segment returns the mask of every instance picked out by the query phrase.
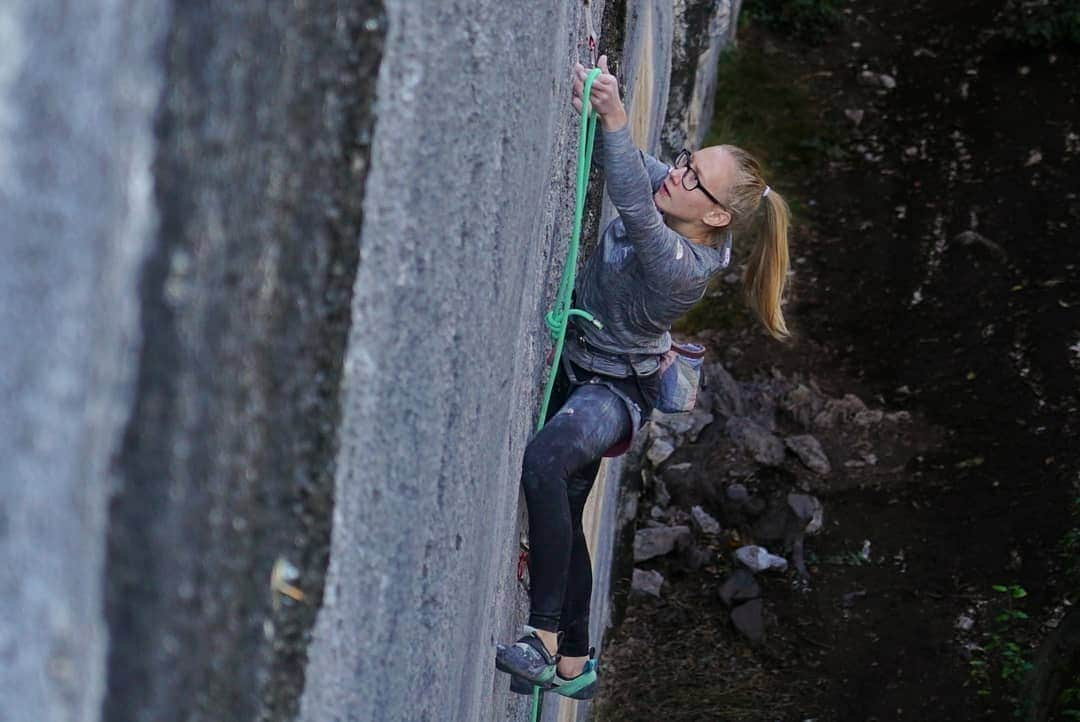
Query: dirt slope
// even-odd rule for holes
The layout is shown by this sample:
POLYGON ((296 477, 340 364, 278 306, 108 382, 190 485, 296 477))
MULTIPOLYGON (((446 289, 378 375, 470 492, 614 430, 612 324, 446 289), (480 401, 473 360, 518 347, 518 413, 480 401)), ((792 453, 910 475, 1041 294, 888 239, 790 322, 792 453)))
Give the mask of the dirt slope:
MULTIPOLYGON (((904 430, 820 432, 834 471, 809 489, 825 503, 826 527, 807 541, 810 588, 796 585, 793 573, 760 575, 767 639, 753 646, 736 632, 716 591, 731 570, 728 548, 744 542, 716 490, 738 480, 763 497, 808 485, 795 465, 763 470, 734 455, 721 420, 684 446, 656 470, 673 487, 670 518, 698 503, 722 521, 724 536, 696 539, 715 559, 697 570, 684 553, 642 563, 666 577, 661 599, 631 595, 607 648, 602 719, 835 720, 1008 719, 1031 710, 1039 719, 1064 719, 1066 704, 1052 701, 1076 676, 1075 649, 1049 650, 1069 621, 1064 600, 1077 597, 1062 539, 1077 521, 1069 515, 1078 492, 1077 391, 1080 386, 1080 198, 1080 54, 1066 47, 1030 47, 1009 36, 1017 18, 1004 2, 843 3, 838 26, 816 44, 770 32, 751 22, 741 39, 743 52, 759 53, 805 93, 817 124, 813 156, 769 158, 770 172, 799 212, 792 242, 795 277, 788 312, 800 339, 785 349, 763 338, 736 308, 694 325, 744 389, 799 378, 832 398, 854 393, 870 407, 913 415, 904 430), (1037 666, 1031 675, 1001 673, 1039 660, 1040 652, 1056 663, 1037 666), (1011 601, 993 585, 1015 585, 1027 594, 1011 601), (675 484, 669 467, 688 462, 692 465, 675 484), (1028 618, 996 619, 1009 606, 1028 618), (869 560, 857 555, 868 539, 869 560)), ((646 484, 637 523, 645 525, 655 500, 646 484)), ((778 433, 796 433, 798 425, 780 413, 778 433)))

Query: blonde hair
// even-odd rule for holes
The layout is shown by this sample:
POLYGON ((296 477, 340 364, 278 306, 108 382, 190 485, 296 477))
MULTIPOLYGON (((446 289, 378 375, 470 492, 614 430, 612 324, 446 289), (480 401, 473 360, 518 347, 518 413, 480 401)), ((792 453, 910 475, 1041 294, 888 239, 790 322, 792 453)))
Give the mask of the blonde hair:
POLYGON ((744 276, 744 290, 747 303, 771 336, 779 340, 785 340, 791 337, 782 312, 782 306, 789 268, 788 236, 790 213, 787 203, 779 193, 765 184, 759 162, 746 151, 734 146, 722 145, 722 149, 733 156, 736 168, 735 178, 727 193, 727 205, 732 214, 730 228, 734 237, 750 239, 753 244, 744 276))

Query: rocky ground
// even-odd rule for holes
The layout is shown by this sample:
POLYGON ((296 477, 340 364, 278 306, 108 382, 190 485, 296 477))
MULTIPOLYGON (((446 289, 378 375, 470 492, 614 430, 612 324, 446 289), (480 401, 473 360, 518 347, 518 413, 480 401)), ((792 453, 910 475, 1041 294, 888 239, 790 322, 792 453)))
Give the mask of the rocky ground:
MULTIPOLYGON (((616 625, 606 642, 599 720, 866 720, 1073 719, 1080 714, 1080 619, 1076 612, 1080 450, 1076 433, 1080 362, 1080 197, 1080 55, 1073 45, 1033 43, 1018 30, 1023 5, 1007 2, 886 3, 866 1, 839 3, 838 23, 816 38, 779 33, 752 19, 740 38, 740 53, 760 57, 758 85, 779 82, 800 89, 811 120, 799 128, 803 143, 752 148, 768 158, 770 175, 795 206, 792 294, 786 310, 799 338, 784 347, 763 337, 738 306, 736 275, 723 278, 689 329, 712 348, 708 387, 694 416, 657 419, 622 512, 634 521, 617 593, 616 625)), ((722 85, 717 106, 760 112, 759 124, 779 137, 794 113, 725 96, 722 85)))

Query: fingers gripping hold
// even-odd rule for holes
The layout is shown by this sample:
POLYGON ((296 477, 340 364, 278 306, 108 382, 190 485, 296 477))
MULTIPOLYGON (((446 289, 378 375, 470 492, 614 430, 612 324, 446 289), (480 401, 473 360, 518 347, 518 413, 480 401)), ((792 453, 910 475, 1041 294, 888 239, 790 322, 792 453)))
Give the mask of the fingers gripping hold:
POLYGON ((586 86, 589 86, 590 105, 596 110, 595 102, 593 102, 596 86, 596 80, 600 78, 602 73, 598 69, 586 70, 579 62, 574 69, 574 78, 572 86, 573 94, 571 102, 572 106, 578 113, 582 113, 583 102, 586 86))

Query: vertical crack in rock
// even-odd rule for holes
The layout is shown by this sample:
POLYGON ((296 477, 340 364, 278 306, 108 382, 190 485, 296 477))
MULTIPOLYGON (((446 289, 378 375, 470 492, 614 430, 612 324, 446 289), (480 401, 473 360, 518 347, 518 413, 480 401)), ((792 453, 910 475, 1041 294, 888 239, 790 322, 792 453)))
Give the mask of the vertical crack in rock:
MULTIPOLYGON (((600 29, 599 53, 608 55, 609 68, 620 80, 620 85, 625 85, 622 69, 624 65, 623 51, 627 8, 627 0, 611 0, 605 4, 600 29)), ((600 229, 604 191, 604 179, 601 160, 598 156, 602 151, 598 144, 596 155, 591 168, 583 219, 581 241, 581 250, 579 264, 583 264, 595 248, 600 229)), ((625 95, 626 88, 621 86, 620 91, 625 95)), ((604 132, 598 127, 597 134, 604 132)))
POLYGON ((739 3, 726 0, 715 2, 700 0, 676 0, 674 16, 674 39, 671 50, 671 71, 666 118, 661 134, 661 150, 667 156, 673 156, 683 147, 696 148, 701 145, 711 120, 713 111, 716 71, 721 51, 732 41, 739 3))
POLYGON ((653 33, 653 11, 648 3, 640 7, 640 12, 637 19, 637 32, 644 38, 635 49, 636 55, 634 65, 636 70, 633 76, 633 87, 626 90, 628 105, 630 132, 636 145, 651 152, 655 150, 649 146, 650 127, 653 116, 653 87, 655 83, 654 52, 654 43, 650 40, 653 33))
POLYGON ((309 633, 321 602, 328 559, 340 407, 338 395, 356 271, 374 92, 385 29, 382 4, 325 1, 302 5, 175 3, 164 49, 166 88, 156 122, 158 153, 154 168, 161 231, 156 249, 146 260, 140 283, 143 340, 134 408, 116 464, 119 480, 110 503, 105 597, 110 639, 105 720, 292 720, 302 691, 309 633), (297 571, 289 583, 304 597, 300 601, 270 590, 271 571, 280 560, 297 571))

